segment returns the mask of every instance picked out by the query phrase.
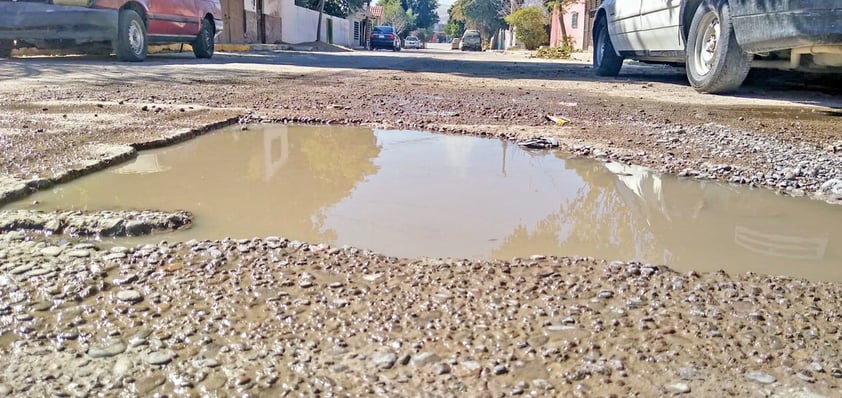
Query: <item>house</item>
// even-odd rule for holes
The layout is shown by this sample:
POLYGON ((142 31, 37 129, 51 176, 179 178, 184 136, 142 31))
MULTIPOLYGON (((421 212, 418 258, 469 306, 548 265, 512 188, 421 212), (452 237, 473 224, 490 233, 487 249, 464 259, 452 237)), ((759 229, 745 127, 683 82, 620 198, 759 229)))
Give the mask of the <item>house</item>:
MULTIPOLYGON (((565 7, 565 12, 562 18, 567 36, 572 40, 573 49, 577 51, 585 51, 592 47, 592 37, 593 21, 592 10, 596 10, 599 6, 602 0, 580 0, 565 7)), ((550 46, 559 46, 562 39, 562 31, 558 16, 559 10, 555 9, 552 16, 550 46)))
MULTIPOLYGON (((315 42, 318 24, 319 12, 295 5, 295 0, 221 0, 225 29, 218 39, 220 43, 249 44, 277 44, 282 43, 295 44, 315 42)), ((362 11, 345 18, 340 18, 325 14, 322 17, 322 42, 351 47, 359 47, 365 31, 365 22, 369 18, 367 12, 362 11)))

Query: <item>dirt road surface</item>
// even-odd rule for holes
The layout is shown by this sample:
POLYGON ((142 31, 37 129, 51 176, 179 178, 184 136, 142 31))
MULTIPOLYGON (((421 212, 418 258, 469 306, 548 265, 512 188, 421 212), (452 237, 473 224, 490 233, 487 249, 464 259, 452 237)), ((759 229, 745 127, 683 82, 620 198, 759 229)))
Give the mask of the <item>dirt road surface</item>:
MULTIPOLYGON (((107 248, 71 238, 9 231, 0 239, 0 396, 421 396, 659 396, 663 395, 813 397, 842 395, 841 285, 762 275, 678 274, 663 266, 540 256, 506 262, 390 258, 355 248, 337 248, 273 238, 107 248)), ((744 88, 732 96, 701 95, 687 86, 682 69, 628 63, 618 79, 594 78, 587 63, 528 59, 524 53, 462 53, 434 46, 425 50, 392 52, 218 54, 209 62, 178 54, 152 56, 148 62, 133 65, 95 57, 37 57, 0 60, 0 203, 135 156, 138 150, 171 144, 225 124, 259 122, 341 124, 510 138, 557 137, 563 150, 583 156, 642 165, 689 178, 715 179, 838 203, 842 197, 842 98, 836 80, 760 71, 752 73, 744 88), (547 120, 548 114, 568 120, 562 127, 547 120)))

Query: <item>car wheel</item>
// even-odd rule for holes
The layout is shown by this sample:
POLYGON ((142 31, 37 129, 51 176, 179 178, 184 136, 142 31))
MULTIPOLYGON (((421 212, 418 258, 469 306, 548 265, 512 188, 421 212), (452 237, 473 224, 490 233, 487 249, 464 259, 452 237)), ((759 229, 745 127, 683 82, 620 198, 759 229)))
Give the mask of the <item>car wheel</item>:
POLYGON ((596 75, 601 76, 617 76, 623 64, 623 58, 617 54, 611 42, 606 20, 603 16, 597 22, 595 30, 597 32, 596 36, 596 42, 594 43, 593 66, 596 75))
POLYGON ((147 34, 146 27, 141 17, 136 11, 128 9, 120 10, 118 26, 118 33, 116 51, 118 58, 123 61, 136 62, 143 61, 147 55, 147 34))
POLYGON ((14 44, 12 40, 0 40, 0 58, 7 58, 11 57, 11 53, 13 49, 14 45, 12 44, 14 44))
POLYGON ((691 24, 687 42, 686 57, 686 74, 691 85, 698 91, 708 93, 722 93, 736 90, 744 81, 749 71, 752 56, 743 51, 736 40, 730 15, 730 8, 726 0, 704 0, 697 10, 691 24))
POLYGON ((214 43, 214 25, 212 21, 206 18, 202 22, 202 27, 200 33, 192 45, 194 54, 195 54, 196 58, 204 59, 208 59, 212 57, 214 53, 215 44, 214 43))

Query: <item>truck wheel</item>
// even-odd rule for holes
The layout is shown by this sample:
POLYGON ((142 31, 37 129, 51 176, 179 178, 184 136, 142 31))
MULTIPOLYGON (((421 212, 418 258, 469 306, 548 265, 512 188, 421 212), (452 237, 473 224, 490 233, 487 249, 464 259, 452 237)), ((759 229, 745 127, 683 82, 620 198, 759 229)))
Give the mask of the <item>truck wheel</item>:
POLYGON ((597 33, 595 37, 597 41, 594 43, 593 64, 593 68, 597 76, 617 76, 623 64, 623 58, 616 53, 610 38, 605 17, 603 16, 597 21, 595 30, 597 33))
POLYGON ((752 56, 744 52, 739 45, 735 36, 730 15, 730 8, 726 0, 704 0, 697 10, 691 24, 687 42, 686 57, 686 74, 691 85, 699 92, 712 93, 723 93, 736 90, 744 81, 750 69, 752 56))
POLYGON ((116 53, 118 58, 123 61, 136 62, 142 61, 146 58, 148 49, 146 25, 140 16, 136 11, 129 9, 120 10, 117 37, 116 53))
POLYGON ((212 57, 214 53, 214 26, 212 21, 206 18, 202 20, 202 25, 200 33, 192 45, 193 51, 196 57, 202 59, 208 59, 212 57))
POLYGON ((12 40, 0 40, 0 58, 10 58, 12 50, 13 50, 14 44, 12 40))

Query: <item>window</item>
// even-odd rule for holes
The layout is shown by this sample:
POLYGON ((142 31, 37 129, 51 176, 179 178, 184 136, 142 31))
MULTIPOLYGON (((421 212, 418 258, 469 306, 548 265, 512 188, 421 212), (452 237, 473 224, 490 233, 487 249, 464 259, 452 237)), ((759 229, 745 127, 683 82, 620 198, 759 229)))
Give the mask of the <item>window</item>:
POLYGON ((573 29, 577 29, 578 27, 579 13, 577 12, 573 12, 571 15, 571 26, 573 29))
POLYGON ((353 39, 355 40, 359 40, 360 38, 360 22, 358 21, 354 21, 353 29, 353 39))

